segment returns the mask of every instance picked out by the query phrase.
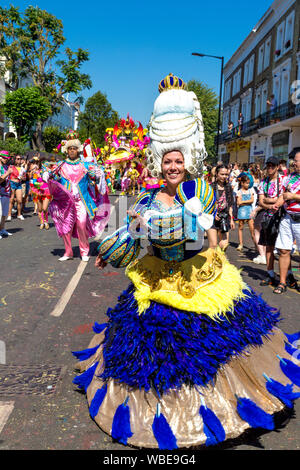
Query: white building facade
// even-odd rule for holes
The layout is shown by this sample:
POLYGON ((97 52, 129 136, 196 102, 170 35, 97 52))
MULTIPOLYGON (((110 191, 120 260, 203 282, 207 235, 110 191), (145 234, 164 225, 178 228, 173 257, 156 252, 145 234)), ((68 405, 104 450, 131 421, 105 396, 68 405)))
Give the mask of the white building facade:
POLYGON ((300 0, 275 0, 260 20, 226 64, 224 68, 224 88, 222 133, 220 138, 219 157, 225 161, 246 163, 257 162, 264 163, 269 156, 274 155, 286 160, 300 144, 300 96, 300 0), (233 122, 233 131, 228 130, 229 122, 233 122), (239 126, 240 112, 244 122, 239 126))

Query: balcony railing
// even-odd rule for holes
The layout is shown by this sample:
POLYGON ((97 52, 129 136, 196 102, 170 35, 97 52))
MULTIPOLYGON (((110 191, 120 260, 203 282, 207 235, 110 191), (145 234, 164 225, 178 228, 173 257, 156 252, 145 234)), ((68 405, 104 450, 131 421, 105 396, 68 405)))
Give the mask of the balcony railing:
POLYGON ((232 129, 222 133, 219 137, 219 144, 225 143, 235 139, 246 137, 256 132, 258 129, 266 127, 277 122, 280 122, 295 116, 300 115, 300 104, 296 105, 290 101, 280 106, 273 110, 270 110, 249 121, 245 122, 242 126, 237 126, 232 129))

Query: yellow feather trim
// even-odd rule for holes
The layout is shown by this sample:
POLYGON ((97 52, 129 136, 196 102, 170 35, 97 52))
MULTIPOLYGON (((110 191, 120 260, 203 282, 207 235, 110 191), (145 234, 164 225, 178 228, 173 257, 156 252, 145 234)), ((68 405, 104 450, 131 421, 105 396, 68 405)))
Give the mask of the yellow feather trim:
POLYGON ((234 302, 246 297, 246 294, 242 290, 249 290, 249 288, 242 279, 240 272, 236 267, 229 263, 224 254, 219 250, 207 250, 207 252, 202 252, 190 259, 182 262, 169 264, 170 268, 174 268, 166 279, 165 274, 166 262, 154 257, 147 255, 133 264, 128 266, 126 273, 129 278, 135 286, 135 291, 134 296, 137 301, 139 314, 141 314, 150 306, 150 302, 153 301, 173 307, 178 309, 206 315, 217 320, 221 316, 232 310, 234 306, 234 302), (199 269, 195 269, 195 265, 199 264, 199 257, 206 259, 206 263, 202 263, 201 273, 207 274, 205 267, 211 268, 214 259, 212 253, 218 253, 218 261, 221 257, 222 263, 221 267, 219 263, 214 271, 214 276, 207 280, 200 282, 195 279, 200 279, 199 274, 199 269), (151 258, 151 282, 141 274, 141 269, 139 264, 149 265, 149 258, 151 258), (190 275, 189 282, 186 282, 186 272, 194 274, 190 275), (186 289, 180 287, 185 285, 186 289))

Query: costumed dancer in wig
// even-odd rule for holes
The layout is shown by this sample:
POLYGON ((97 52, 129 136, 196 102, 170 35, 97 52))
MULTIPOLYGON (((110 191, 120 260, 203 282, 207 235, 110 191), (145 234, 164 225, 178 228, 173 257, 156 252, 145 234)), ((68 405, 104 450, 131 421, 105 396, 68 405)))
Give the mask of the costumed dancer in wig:
POLYGON ((181 447, 219 444, 227 439, 239 436, 249 428, 275 429, 275 413, 293 406, 293 401, 300 396, 300 370, 295 348, 291 344, 300 334, 287 335, 278 328, 279 312, 271 307, 244 282, 238 269, 229 263, 224 252, 217 247, 201 251, 205 232, 214 223, 215 197, 211 186, 203 179, 197 178, 205 153, 203 127, 200 106, 195 94, 186 90, 182 80, 169 74, 159 85, 160 94, 155 102, 149 130, 151 140, 148 155, 148 169, 158 178, 161 172, 166 181, 165 188, 141 193, 128 214, 128 224, 101 242, 96 265, 102 268, 109 262, 116 267, 126 267, 126 273, 132 283, 120 296, 117 305, 107 311, 107 323, 94 325, 95 334, 87 349, 73 353, 79 360, 76 366, 81 372, 73 381, 86 392, 90 415, 101 428, 119 442, 141 448, 175 449, 181 447), (141 236, 148 236, 153 251, 138 260, 141 236))
POLYGON ((70 131, 62 149, 63 153, 67 154, 66 160, 58 163, 57 166, 43 174, 43 178, 48 182, 50 193, 54 197, 49 207, 49 212, 54 222, 58 235, 63 238, 65 249, 65 254, 58 260, 63 261, 70 260, 73 256, 72 243, 72 237, 78 238, 80 254, 83 261, 89 261, 89 238, 98 235, 104 229, 109 217, 110 207, 106 185, 101 183, 100 179, 104 177, 101 169, 98 165, 91 162, 81 162, 80 153, 82 147, 77 135, 74 131, 70 131), (99 192, 98 187, 99 183, 103 193, 99 192))

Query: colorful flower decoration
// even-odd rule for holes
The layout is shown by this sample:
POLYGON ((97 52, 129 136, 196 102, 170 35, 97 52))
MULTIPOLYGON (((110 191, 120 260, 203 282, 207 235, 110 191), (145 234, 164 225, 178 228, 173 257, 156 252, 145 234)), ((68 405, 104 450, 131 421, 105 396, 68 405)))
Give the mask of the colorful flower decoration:
POLYGON ((134 159, 138 162, 141 162, 145 156, 145 151, 151 139, 147 135, 148 130, 143 128, 141 123, 136 124, 132 118, 128 114, 127 119, 122 118, 118 121, 113 128, 107 128, 105 136, 105 145, 101 148, 97 154, 97 160, 101 159, 106 165, 117 166, 121 163, 134 159))

